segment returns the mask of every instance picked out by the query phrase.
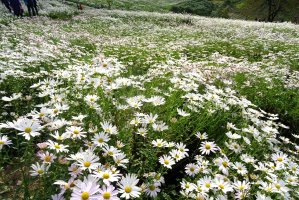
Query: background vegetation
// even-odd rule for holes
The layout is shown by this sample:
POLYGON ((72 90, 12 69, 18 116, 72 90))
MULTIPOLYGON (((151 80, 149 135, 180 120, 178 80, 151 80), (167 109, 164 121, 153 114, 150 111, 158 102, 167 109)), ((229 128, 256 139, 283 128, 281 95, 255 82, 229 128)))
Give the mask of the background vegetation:
POLYGON ((205 16, 221 17, 225 18, 254 20, 263 21, 290 21, 298 23, 299 19, 299 0, 288 0, 284 1, 278 0, 71 0, 69 1, 83 3, 90 6, 104 8, 110 8, 126 10, 138 10, 149 11, 168 12, 170 11, 178 13, 187 13, 205 16))

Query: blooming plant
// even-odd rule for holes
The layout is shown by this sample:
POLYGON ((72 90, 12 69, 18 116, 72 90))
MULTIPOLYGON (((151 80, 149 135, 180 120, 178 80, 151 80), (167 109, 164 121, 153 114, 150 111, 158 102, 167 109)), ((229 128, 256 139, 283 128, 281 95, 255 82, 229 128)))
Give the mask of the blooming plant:
POLYGON ((51 8, 43 10, 43 17, 31 19, 35 23, 27 23, 30 19, 12 19, 10 26, 1 25, 0 60, 1 109, 0 124, 0 180, 5 186, 0 186, 4 198, 12 196, 16 199, 70 199, 75 200, 112 199, 297 199, 299 195, 298 131, 296 122, 299 79, 296 64, 290 62, 299 58, 298 26, 291 24, 264 24, 256 22, 234 21, 182 15, 88 9, 66 21, 47 17, 60 2, 52 1, 51 8), (285 95, 292 107, 285 106, 285 95), (281 107, 270 110, 279 101, 281 107), (284 112, 281 118, 274 112, 284 112), (272 94, 276 90, 281 96, 272 94), (193 23, 184 24, 187 19, 193 23), (272 102, 270 97, 278 98, 272 102), (290 119, 291 123, 283 119, 290 119))

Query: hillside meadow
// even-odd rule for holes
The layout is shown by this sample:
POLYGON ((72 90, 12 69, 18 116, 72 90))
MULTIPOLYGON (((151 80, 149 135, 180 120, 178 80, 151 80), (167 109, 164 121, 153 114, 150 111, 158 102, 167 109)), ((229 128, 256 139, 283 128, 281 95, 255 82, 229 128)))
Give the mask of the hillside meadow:
POLYGON ((209 199, 222 200, 226 199, 297 200, 299 195, 299 163, 298 159, 299 147, 299 26, 291 23, 266 23, 203 17, 179 14, 96 9, 85 7, 83 11, 78 11, 75 6, 52 0, 40 0, 40 17, 15 19, 0 5, 0 199, 70 200, 165 199, 209 199))

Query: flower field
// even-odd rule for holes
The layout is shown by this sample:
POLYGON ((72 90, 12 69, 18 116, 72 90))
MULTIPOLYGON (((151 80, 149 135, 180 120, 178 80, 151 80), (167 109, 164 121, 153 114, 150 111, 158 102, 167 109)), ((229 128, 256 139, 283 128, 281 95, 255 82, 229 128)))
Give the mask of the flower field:
POLYGON ((254 199, 263 200, 298 199, 299 191, 299 26, 291 23, 266 23, 201 17, 186 15, 92 9, 88 8, 79 12, 71 5, 66 5, 54 0, 40 0, 41 17, 16 19, 5 13, 4 8, 0 7, 0 155, 0 199, 77 200, 158 199, 163 200, 184 199, 254 199))

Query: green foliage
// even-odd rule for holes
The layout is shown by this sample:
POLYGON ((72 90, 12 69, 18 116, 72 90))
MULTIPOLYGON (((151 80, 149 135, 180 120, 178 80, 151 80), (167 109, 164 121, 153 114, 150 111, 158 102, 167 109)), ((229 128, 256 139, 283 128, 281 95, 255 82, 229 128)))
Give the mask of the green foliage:
POLYGON ((78 12, 74 12, 62 11, 51 11, 53 12, 49 12, 47 15, 48 17, 52 19, 63 20, 69 20, 74 16, 78 14, 78 12))
POLYGON ((214 10, 215 6, 212 1, 206 0, 190 0, 188 1, 179 3, 173 6, 172 5, 171 11, 178 13, 187 13, 199 15, 207 16, 211 15, 212 11, 214 10))
POLYGON ((251 19, 260 19, 264 21, 273 21, 277 20, 286 21, 295 21, 296 17, 298 17, 298 15, 299 1, 295 0, 282 1, 278 0, 243 0, 243 5, 242 5, 240 10, 245 17, 251 19))
POLYGON ((292 131, 286 130, 281 130, 285 136, 290 137, 292 132, 298 133, 299 127, 299 95, 297 89, 288 89, 284 87, 283 83, 279 80, 273 80, 273 83, 271 87, 269 85, 265 80, 257 77, 248 76, 240 73, 235 76, 235 80, 237 84, 236 87, 240 94, 245 96, 255 104, 260 107, 264 109, 265 111, 278 114, 280 119, 284 124, 289 126, 292 131), (246 81, 251 81, 251 86, 244 86, 246 81))

